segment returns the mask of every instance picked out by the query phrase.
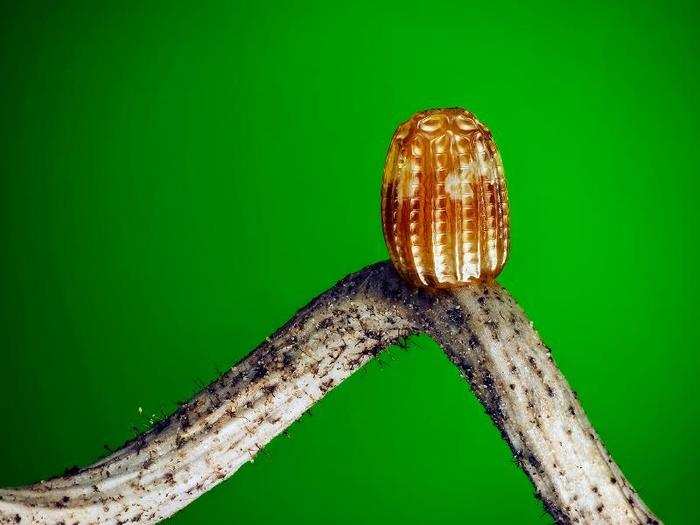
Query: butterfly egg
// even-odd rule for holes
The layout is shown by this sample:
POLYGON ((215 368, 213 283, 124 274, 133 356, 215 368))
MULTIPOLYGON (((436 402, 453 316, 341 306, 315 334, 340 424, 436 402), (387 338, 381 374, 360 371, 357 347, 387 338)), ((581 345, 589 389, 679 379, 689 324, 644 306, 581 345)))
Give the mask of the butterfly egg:
POLYGON ((501 159, 496 145, 488 128, 478 121, 472 113, 460 108, 426 110, 418 113, 398 127, 392 139, 384 170, 381 203, 383 231, 392 262, 400 274, 414 286, 433 288, 451 288, 475 281, 483 281, 495 278, 503 268, 509 251, 509 221, 508 198, 501 159))

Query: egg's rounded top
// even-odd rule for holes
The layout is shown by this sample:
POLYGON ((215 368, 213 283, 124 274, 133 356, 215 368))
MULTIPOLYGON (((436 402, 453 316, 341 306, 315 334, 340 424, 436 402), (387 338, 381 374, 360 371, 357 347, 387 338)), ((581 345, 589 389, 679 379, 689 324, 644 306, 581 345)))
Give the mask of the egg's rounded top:
POLYGON ((393 136, 387 156, 382 187, 382 224, 391 259, 399 273, 413 285, 432 288, 449 288, 473 282, 493 279, 503 269, 509 250, 509 224, 508 199, 501 158, 490 131, 469 111, 459 108, 421 110, 399 126, 393 136))

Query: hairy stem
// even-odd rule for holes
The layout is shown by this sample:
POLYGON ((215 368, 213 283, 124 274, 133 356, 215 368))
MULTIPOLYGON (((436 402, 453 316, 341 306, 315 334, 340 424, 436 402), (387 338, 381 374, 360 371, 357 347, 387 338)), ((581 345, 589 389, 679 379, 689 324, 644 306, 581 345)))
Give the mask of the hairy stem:
POLYGON ((245 358, 169 417, 107 458, 85 469, 28 487, 0 490, 0 523, 154 523, 168 517, 229 476, 331 390, 391 343, 414 333, 426 332, 436 339, 467 380, 501 432, 547 509, 558 523, 658 523, 605 450, 568 385, 526 317, 506 291, 495 284, 475 284, 457 291, 432 294, 407 288, 388 263, 379 263, 346 278, 296 314, 294 318, 245 358))

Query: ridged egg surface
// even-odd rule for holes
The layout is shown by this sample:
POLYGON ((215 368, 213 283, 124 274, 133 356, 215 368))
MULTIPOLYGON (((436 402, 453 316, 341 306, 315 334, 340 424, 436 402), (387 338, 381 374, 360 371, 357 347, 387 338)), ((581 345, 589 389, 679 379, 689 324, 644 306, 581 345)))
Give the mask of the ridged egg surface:
POLYGON ((460 108, 428 110, 418 113, 398 128, 393 137, 386 160, 382 188, 382 220, 385 239, 393 262, 399 273, 413 285, 432 288, 450 288, 471 282, 493 279, 503 269, 509 250, 509 225, 508 198, 500 154, 489 130, 469 112, 460 108))

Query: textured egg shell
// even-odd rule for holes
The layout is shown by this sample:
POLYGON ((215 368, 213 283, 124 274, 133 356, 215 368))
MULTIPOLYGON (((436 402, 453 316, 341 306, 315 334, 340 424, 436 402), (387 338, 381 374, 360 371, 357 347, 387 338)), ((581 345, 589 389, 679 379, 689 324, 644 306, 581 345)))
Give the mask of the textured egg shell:
POLYGON ((502 164, 498 150, 489 130, 468 111, 458 108, 429 110, 418 113, 398 128, 392 139, 386 161, 382 186, 382 219, 384 235, 392 261, 401 275, 416 287, 449 288, 472 282, 493 279, 503 269, 509 250, 509 224, 508 199, 502 164))

